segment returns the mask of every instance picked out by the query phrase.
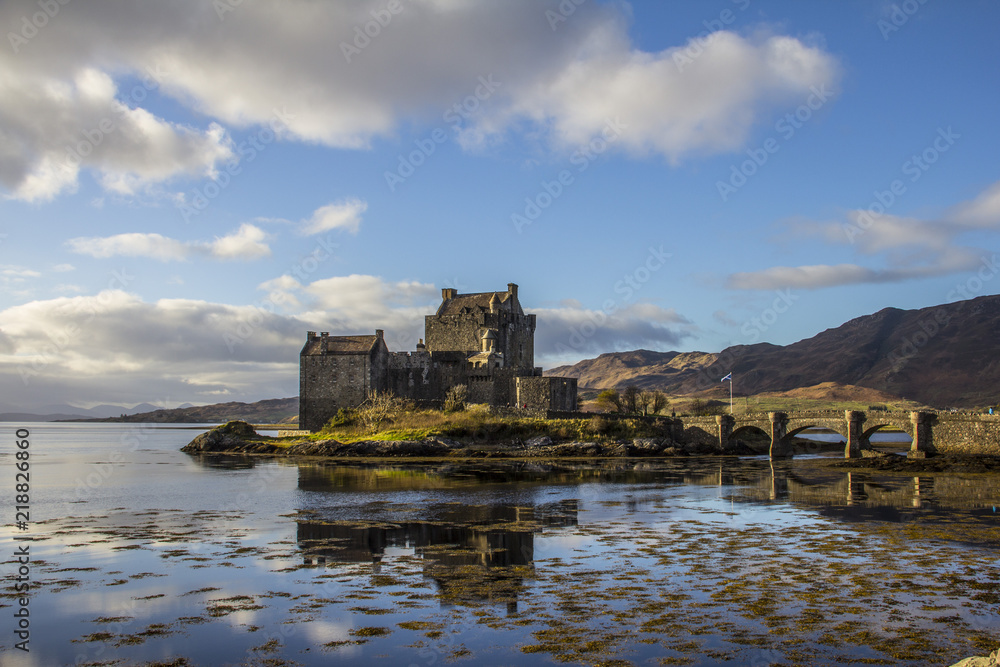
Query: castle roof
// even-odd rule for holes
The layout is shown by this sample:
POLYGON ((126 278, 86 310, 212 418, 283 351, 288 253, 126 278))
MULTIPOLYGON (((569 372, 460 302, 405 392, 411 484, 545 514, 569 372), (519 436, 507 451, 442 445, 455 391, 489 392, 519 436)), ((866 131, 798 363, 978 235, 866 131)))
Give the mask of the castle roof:
MULTIPOLYGON (((350 335, 346 336, 327 336, 327 352, 338 354, 369 354, 376 344, 378 339, 378 335, 350 335)), ((323 353, 323 337, 312 337, 307 342, 301 354, 308 355, 318 355, 323 353)))
MULTIPOLYGON (((481 292, 483 293, 458 294, 452 298, 444 299, 437 312, 437 316, 446 315, 459 315, 465 312, 476 312, 480 310, 487 312, 491 310, 490 305, 492 300, 496 299, 499 303, 509 307, 512 294, 508 292, 481 292)), ((513 304, 520 310, 515 298, 513 304)))

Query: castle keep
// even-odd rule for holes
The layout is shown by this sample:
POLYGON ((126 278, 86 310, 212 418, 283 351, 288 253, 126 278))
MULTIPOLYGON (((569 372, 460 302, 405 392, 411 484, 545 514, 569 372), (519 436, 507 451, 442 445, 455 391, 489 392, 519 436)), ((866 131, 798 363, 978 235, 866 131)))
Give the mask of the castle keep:
POLYGON ((318 430, 342 408, 358 407, 371 392, 391 392, 397 396, 427 404, 442 401, 450 387, 464 384, 468 390, 467 402, 500 406, 517 406, 537 410, 573 411, 577 409, 577 382, 576 378, 542 377, 541 368, 534 367, 533 340, 537 316, 524 313, 518 300, 517 285, 509 282, 506 291, 463 294, 448 288, 442 289, 442 302, 436 313, 425 317, 425 336, 411 352, 389 352, 381 329, 372 335, 331 336, 328 332, 308 332, 306 342, 300 354, 300 429, 318 430))

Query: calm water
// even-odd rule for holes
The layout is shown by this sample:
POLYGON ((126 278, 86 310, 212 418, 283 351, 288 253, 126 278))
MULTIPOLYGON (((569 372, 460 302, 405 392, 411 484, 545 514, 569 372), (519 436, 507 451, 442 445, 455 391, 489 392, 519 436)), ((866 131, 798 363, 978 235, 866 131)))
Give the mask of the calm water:
POLYGON ((3 424, 0 489, 8 497, 3 539, 9 554, 27 543, 30 550, 30 654, 15 649, 19 596, 12 591, 19 564, 8 561, 0 622, 0 664, 9 665, 109 664, 292 665, 349 664, 421 665, 666 664, 701 665, 946 664, 1000 647, 999 478, 967 476, 876 477, 825 470, 814 456, 773 464, 766 459, 698 459, 574 462, 496 462, 369 465, 190 456, 177 451, 200 430, 120 424, 25 424, 30 431, 30 521, 27 531, 14 527, 14 424, 3 424))

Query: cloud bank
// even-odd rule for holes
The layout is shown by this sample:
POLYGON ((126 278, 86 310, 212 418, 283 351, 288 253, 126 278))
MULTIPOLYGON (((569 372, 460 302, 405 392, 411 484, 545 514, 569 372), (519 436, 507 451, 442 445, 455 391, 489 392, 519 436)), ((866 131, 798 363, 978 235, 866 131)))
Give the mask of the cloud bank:
MULTIPOLYGON (((376 276, 358 274, 320 279, 304 285, 287 275, 260 285, 267 296, 256 304, 236 306, 189 299, 162 299, 151 303, 123 290, 106 290, 95 295, 67 297, 32 302, 0 311, 0 376, 7 387, 16 387, 17 402, 25 406, 78 401, 81 396, 100 396, 102 402, 129 404, 186 401, 205 403, 296 395, 298 388, 298 356, 307 330, 327 330, 339 333, 368 333, 382 327, 391 350, 412 350, 418 338, 423 337, 424 315, 433 314, 440 302, 440 291, 428 283, 385 280, 376 276)), ((547 366, 583 358, 598 350, 672 347, 692 333, 693 325, 676 311, 645 303, 626 306, 609 315, 570 303, 559 308, 525 309, 538 314, 539 326, 535 340, 536 364, 547 366)))
MULTIPOLYGON (((294 0, 230 4, 179 0, 172 2, 68 3, 29 39, 19 38, 0 52, 0 181, 13 197, 29 201, 45 200, 76 189, 82 171, 89 170, 108 191, 129 195, 171 179, 213 176, 221 164, 237 159, 228 133, 235 128, 264 127, 280 115, 283 138, 341 149, 365 149, 413 122, 440 123, 447 110, 475 95, 483 76, 497 82, 497 90, 463 119, 462 144, 502 140, 508 135, 547 137, 553 146, 574 147, 595 137, 612 118, 626 128, 616 146, 631 152, 659 154, 674 162, 688 155, 740 149, 752 128, 770 108, 804 99, 813 87, 835 85, 839 68, 835 58, 820 47, 790 36, 761 34, 749 37, 722 30, 697 43, 698 55, 680 64, 677 53, 691 53, 694 42, 650 53, 630 43, 626 17, 618 7, 586 2, 554 29, 545 14, 559 9, 557 0, 506 0, 498 4, 456 0, 408 0, 390 16, 381 0, 341 3, 294 0), (164 119, 151 111, 151 101, 165 96, 204 120, 193 126, 164 119), (264 35, 270 48, 258 48, 264 35)), ((0 5, 0 26, 19 26, 39 9, 31 0, 17 0, 0 5)), ((312 228, 338 224, 335 217, 316 219, 312 228)))

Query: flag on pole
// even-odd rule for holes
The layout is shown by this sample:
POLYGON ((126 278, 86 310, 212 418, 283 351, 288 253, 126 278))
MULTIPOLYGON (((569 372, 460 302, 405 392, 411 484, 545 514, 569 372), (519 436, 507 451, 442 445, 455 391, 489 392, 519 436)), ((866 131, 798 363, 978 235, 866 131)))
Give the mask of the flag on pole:
POLYGON ((719 381, 727 381, 727 380, 731 382, 732 380, 732 374, 731 372, 728 374, 719 381))

